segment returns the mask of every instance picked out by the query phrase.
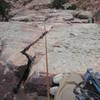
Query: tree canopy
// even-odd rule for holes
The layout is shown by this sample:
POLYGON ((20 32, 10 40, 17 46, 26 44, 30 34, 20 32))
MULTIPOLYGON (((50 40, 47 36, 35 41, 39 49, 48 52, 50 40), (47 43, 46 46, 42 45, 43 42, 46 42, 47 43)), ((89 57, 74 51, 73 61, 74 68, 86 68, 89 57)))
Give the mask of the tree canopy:
POLYGON ((0 15, 1 21, 8 21, 9 19, 10 6, 10 4, 4 0, 0 0, 0 15))
POLYGON ((52 3, 52 7, 57 9, 61 8, 65 8, 62 6, 68 1, 66 0, 53 0, 52 3))

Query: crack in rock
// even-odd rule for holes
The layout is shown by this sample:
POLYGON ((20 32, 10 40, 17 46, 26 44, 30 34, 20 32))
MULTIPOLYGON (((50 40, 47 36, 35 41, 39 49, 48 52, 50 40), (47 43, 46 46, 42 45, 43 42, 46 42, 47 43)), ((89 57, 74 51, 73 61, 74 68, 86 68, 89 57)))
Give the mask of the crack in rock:
POLYGON ((28 54, 25 52, 27 51, 31 48, 30 47, 34 45, 35 44, 46 35, 49 31, 45 31, 38 39, 29 45, 23 50, 20 52, 24 55, 25 55, 28 60, 27 64, 26 66, 25 64, 26 68, 24 71, 23 75, 17 85, 16 88, 13 89, 13 91, 16 95, 17 94, 20 87, 22 83, 24 83, 27 79, 30 72, 31 67, 34 62, 34 61, 36 57, 37 56, 32 57, 28 54))

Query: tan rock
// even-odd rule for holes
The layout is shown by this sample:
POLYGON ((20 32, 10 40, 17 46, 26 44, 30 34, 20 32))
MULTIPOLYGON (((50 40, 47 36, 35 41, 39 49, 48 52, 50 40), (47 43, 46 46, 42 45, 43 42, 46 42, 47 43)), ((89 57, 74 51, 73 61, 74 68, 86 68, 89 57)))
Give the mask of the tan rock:
POLYGON ((77 11, 79 12, 75 12, 74 15, 76 17, 82 19, 86 19, 93 18, 93 14, 91 12, 87 11, 77 11))
POLYGON ((10 62, 14 65, 17 66, 26 65, 28 60, 27 60, 26 56, 22 55, 24 54, 18 53, 14 55, 13 54, 13 58, 12 56, 10 60, 8 63, 10 62))

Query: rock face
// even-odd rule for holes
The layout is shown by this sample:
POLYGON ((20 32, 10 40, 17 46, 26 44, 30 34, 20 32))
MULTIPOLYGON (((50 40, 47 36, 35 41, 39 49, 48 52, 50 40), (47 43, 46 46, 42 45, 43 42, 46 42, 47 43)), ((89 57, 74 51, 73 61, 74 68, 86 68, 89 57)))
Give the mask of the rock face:
POLYGON ((13 70, 11 70, 6 74, 4 74, 4 69, 5 65, 4 67, 1 63, 0 66, 0 99, 3 100, 5 99, 9 100, 13 100, 13 92, 12 91, 14 87, 16 84, 17 80, 15 76, 14 77, 13 73, 14 75, 13 70))
POLYGON ((23 8, 28 8, 36 6, 44 5, 48 5, 50 2, 50 0, 40 0, 42 1, 36 0, 16 0, 18 1, 12 0, 6 0, 12 4, 13 8, 19 9, 20 7, 20 9, 23 8))
MULTIPOLYGON (((49 68, 49 72, 54 73, 59 73, 64 72, 66 73, 75 71, 78 72, 84 71, 88 68, 90 67, 95 68, 95 66, 99 66, 99 61, 100 57, 99 48, 100 50, 99 46, 100 42, 99 43, 100 35, 100 26, 96 24, 71 24, 73 25, 65 24, 67 25, 63 24, 65 25, 58 25, 53 28, 47 36, 48 46, 49 68)), ((31 75, 34 71, 38 70, 39 71, 46 71, 45 68, 45 48, 43 48, 44 46, 44 40, 41 40, 38 45, 38 46, 35 47, 34 51, 40 52, 44 55, 36 65, 34 66, 33 67, 31 71, 31 75)))
POLYGON ((87 11, 79 11, 75 13, 74 16, 81 19, 86 19, 93 18, 93 16, 91 12, 87 11))
POLYGON ((43 22, 44 22, 44 21, 46 18, 48 23, 52 23, 56 22, 57 24, 57 22, 61 23, 61 22, 74 20, 74 18, 72 14, 73 11, 68 11, 60 10, 56 10, 52 9, 54 10, 48 9, 41 9, 43 10, 34 11, 36 10, 30 11, 32 10, 27 10, 23 11, 23 10, 18 12, 11 20, 14 21, 22 21, 31 22, 29 21, 40 22, 38 23, 43 22))
MULTIPOLYGON (((40 95, 45 96, 47 96, 47 85, 46 80, 47 82, 46 74, 43 75, 45 76, 40 75, 40 76, 35 75, 30 78, 26 83, 25 86, 25 92, 28 93, 32 93, 37 92, 38 94, 38 95, 42 96, 40 95)), ((53 77, 54 76, 49 76, 50 88, 53 84, 53 79, 52 81, 53 77)))
POLYGON ((37 11, 33 10, 29 10, 25 9, 27 10, 21 10, 16 12, 15 10, 16 14, 17 13, 13 18, 12 16, 11 21, 15 21, 28 22, 43 23, 44 23, 45 19, 47 24, 48 23, 52 25, 60 23, 60 24, 63 23, 92 23, 93 17, 92 13, 88 11, 82 11, 81 9, 81 11, 65 10, 59 10, 51 9, 53 10, 49 9, 42 9, 37 11))
POLYGON ((95 14, 95 21, 98 23, 100 23, 100 10, 96 12, 98 13, 95 14))
POLYGON ((4 49, 2 53, 0 58, 7 62, 14 61, 11 63, 17 63, 18 66, 18 63, 20 63, 22 64, 23 61, 23 65, 26 61, 24 55, 23 57, 20 53, 21 49, 22 50, 28 45, 37 39, 42 33, 42 31, 37 27, 36 27, 31 23, 25 23, 27 24, 23 23, 14 22, 11 22, 7 23, 0 23, 0 33, 2 41, 4 41, 4 49), (17 57, 18 58, 20 58, 20 60, 18 61, 17 57), (12 60, 16 59, 15 60, 15 61, 12 60), (22 60, 21 57, 21 56, 22 56, 22 60), (22 34, 24 35, 21 35, 22 34))

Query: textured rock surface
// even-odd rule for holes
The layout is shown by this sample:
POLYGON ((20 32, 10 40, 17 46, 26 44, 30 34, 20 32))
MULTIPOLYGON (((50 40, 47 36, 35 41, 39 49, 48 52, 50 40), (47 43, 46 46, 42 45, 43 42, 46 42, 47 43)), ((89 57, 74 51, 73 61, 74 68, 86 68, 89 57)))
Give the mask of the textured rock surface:
MULTIPOLYGON (((49 66, 49 72, 56 73, 66 72, 79 71, 84 71, 88 68, 90 67, 95 68, 95 66, 99 66, 100 65, 99 61, 100 61, 100 42, 99 43, 100 37, 100 25, 94 24, 65 24, 67 25, 63 24, 65 25, 59 25, 54 27, 47 36, 48 44, 48 48, 49 66)), ((39 52, 43 54, 44 54, 44 55, 37 64, 33 67, 32 72, 32 73, 36 70, 45 71, 45 56, 44 40, 41 40, 37 46, 36 45, 34 50, 35 52, 39 52)))
POLYGON ((39 35, 40 37, 42 33, 41 29, 38 28, 38 27, 31 23, 24 23, 14 22, 11 22, 7 23, 0 23, 0 30, 1 40, 4 41, 4 49, 2 53, 0 58, 4 60, 6 62, 14 61, 11 63, 15 63, 19 64, 17 62, 25 64, 26 60, 27 60, 24 56, 20 54, 21 49, 22 50, 28 45, 37 39, 38 39, 39 35))
MULTIPOLYGON (((89 21, 86 19, 87 20, 82 20, 74 18, 73 13, 74 15, 74 11, 66 10, 67 11, 61 10, 57 10, 43 9, 36 11, 37 10, 27 9, 23 8, 25 9, 17 9, 15 13, 16 14, 11 20, 11 22, 7 22, 0 23, 0 40, 3 44, 2 48, 2 52, 0 55, 0 59, 3 63, 4 64, 3 71, 1 70, 1 77, 0 82, 1 91, 3 90, 3 87, 9 87, 8 89, 4 88, 4 92, 0 92, 0 97, 1 95, 5 96, 9 96, 9 91, 13 89, 11 88, 16 85, 15 78, 14 73, 15 69, 16 65, 17 67, 21 67, 27 64, 27 60, 25 56, 20 53, 24 48, 33 42, 40 37, 44 29, 44 21, 46 18, 46 28, 50 26, 53 26, 53 28, 47 35, 48 48, 49 66, 49 73, 65 73, 78 72, 82 72, 86 71, 87 68, 91 67, 100 70, 99 65, 100 67, 100 25, 94 24, 85 24, 89 21), (28 21, 26 22, 19 22, 21 21, 28 21), (74 23, 81 23, 79 24, 72 24, 74 23), (7 80, 4 80, 6 76, 7 80), (9 85, 13 85, 10 88, 9 85), (9 84, 6 83, 8 82, 9 84)), ((35 54, 37 56, 36 57, 34 65, 33 65, 29 76, 27 82, 30 82, 30 78, 34 78, 34 74, 39 74, 39 72, 46 72, 45 63, 45 45, 44 38, 39 40, 35 45, 30 47, 30 48, 27 52, 30 56, 34 57, 35 54)), ((18 100, 28 99, 31 100, 32 96, 29 96, 24 93, 24 90, 21 88, 16 96, 18 100)), ((70 85, 67 90, 71 89, 71 94, 72 92, 73 86, 71 85, 70 85)), ((69 97, 71 95, 68 90, 69 97)), ((35 85, 37 84, 32 84, 34 88, 35 85)), ((78 79, 77 77, 74 79, 78 79)), ((42 100, 41 98, 40 96, 40 100, 42 100)), ((72 81, 73 79, 70 78, 72 81)), ((32 80, 31 83, 33 82, 32 80)))
POLYGON ((5 98, 7 98, 7 100, 14 100, 12 99, 13 97, 13 92, 12 91, 14 87, 16 84, 17 80, 15 76, 14 77, 13 73, 14 75, 13 70, 11 70, 6 74, 4 74, 4 69, 5 65, 4 67, 1 63, 0 65, 0 99, 3 100, 5 98))
MULTIPOLYGON (((23 22, 14 22, 4 23, 0 23, 0 35, 1 39, 3 42, 3 47, 4 49, 1 55, 0 59, 2 59, 7 62, 14 64, 17 66, 21 65, 26 64, 27 60, 26 57, 19 53, 19 52, 32 42, 36 40, 42 33, 43 29, 43 23, 46 18, 47 18, 46 23, 49 23, 45 26, 55 26, 59 24, 65 23, 66 25, 66 22, 72 22, 74 23, 76 19, 74 21, 73 12, 73 11, 56 10, 45 9, 43 10, 39 10, 38 12, 33 10, 33 12, 31 11, 18 12, 16 16, 12 18, 12 20, 19 21, 26 21, 24 20, 31 21, 35 21, 34 23, 30 22, 27 23, 23 22), (20 60, 18 59, 19 57, 20 59, 20 60), (31 15, 31 19, 30 17, 31 15), (24 35, 21 35, 22 34, 24 35)), ((34 55, 34 46, 29 52, 30 55, 34 55)), ((82 22, 84 21, 79 20, 82 22)), ((76 22, 78 22, 77 20, 76 22)))
MULTIPOLYGON (((27 80, 27 82, 25 84, 25 92, 28 93, 32 93, 37 92, 38 94, 38 95, 42 96, 40 95, 45 96, 47 95, 47 85, 46 80, 47 82, 46 74, 46 72, 44 75, 40 74, 42 75, 38 76, 34 74, 34 76, 33 76, 27 80)), ((53 86, 53 75, 49 75, 49 79, 50 87, 53 86)))
POLYGON ((92 13, 88 11, 78 11, 74 13, 74 16, 81 19, 88 19, 93 17, 92 13))
POLYGON ((74 18, 72 14, 73 11, 56 10, 52 9, 53 10, 49 9, 41 9, 43 10, 34 11, 36 10, 31 11, 33 10, 28 10, 24 11, 26 10, 22 11, 20 11, 10 20, 17 21, 30 21, 39 22, 43 22, 47 17, 47 21, 48 23, 61 22, 67 21, 74 20, 74 18))
POLYGON ((49 9, 42 9, 37 11, 33 10, 22 10, 17 12, 15 16, 11 18, 12 21, 16 21, 29 22, 43 23, 46 18, 46 22, 53 25, 55 24, 62 23, 87 23, 91 22, 91 21, 93 18, 93 16, 91 12, 89 11, 85 11, 79 10, 81 11, 67 10, 59 10, 51 9, 53 10, 49 9))

